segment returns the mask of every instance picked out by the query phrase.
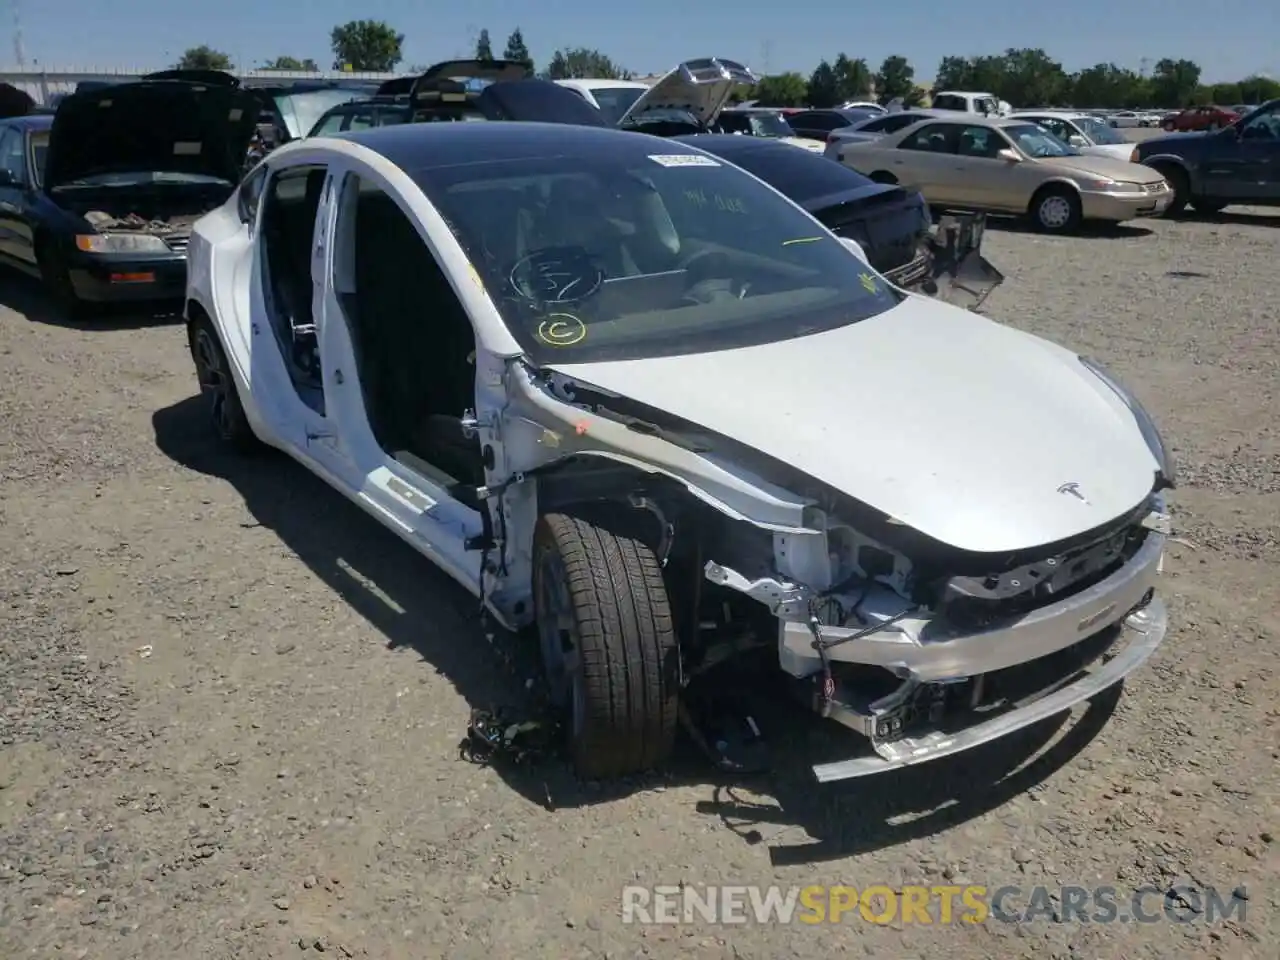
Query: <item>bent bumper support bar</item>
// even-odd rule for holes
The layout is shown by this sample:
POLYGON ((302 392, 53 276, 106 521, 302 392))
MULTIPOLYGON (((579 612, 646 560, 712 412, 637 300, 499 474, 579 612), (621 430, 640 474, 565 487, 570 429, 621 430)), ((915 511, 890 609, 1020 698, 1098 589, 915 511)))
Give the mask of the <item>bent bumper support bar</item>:
POLYGON ((1117 651, 1111 659, 1097 662, 1091 671, 1072 683, 989 720, 952 733, 932 732, 916 737, 878 744, 875 755, 813 766, 816 780, 824 783, 870 775, 960 753, 1009 734, 1066 711, 1115 685, 1144 663, 1163 641, 1168 629, 1167 611, 1163 602, 1157 595, 1144 607, 1129 614, 1121 623, 1124 635, 1113 650, 1117 651))

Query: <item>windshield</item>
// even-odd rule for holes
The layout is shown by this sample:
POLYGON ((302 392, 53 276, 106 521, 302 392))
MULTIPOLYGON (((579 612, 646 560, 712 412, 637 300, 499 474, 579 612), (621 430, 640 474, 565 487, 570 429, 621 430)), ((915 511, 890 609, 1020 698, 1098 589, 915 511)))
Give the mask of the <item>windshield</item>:
POLYGON ((273 98, 284 126, 291 138, 300 138, 313 128, 321 116, 333 107, 361 98, 358 91, 340 88, 330 88, 299 93, 275 95, 273 98))
POLYGON ((769 113, 742 113, 722 112, 716 125, 725 133, 741 133, 758 137, 775 138, 794 137, 794 131, 779 114, 769 113))
POLYGON ((851 324, 891 309, 901 296, 807 215, 750 176, 711 157, 686 152, 646 155, 656 144, 599 154, 481 162, 428 169, 414 176, 449 223, 513 335, 537 363, 571 363, 701 353, 793 338, 851 324))
POLYGON ((1096 144, 1125 144, 1129 142, 1113 128, 1090 117, 1075 118, 1075 124, 1083 131, 1086 136, 1096 144))
POLYGON ((598 104, 601 111, 610 123, 617 124, 629 108, 646 92, 647 88, 606 87, 590 88, 590 92, 598 104))
POLYGON ((1032 158, 1048 158, 1080 155, 1077 151, 1070 147, 1056 136, 1036 124, 1027 123, 1005 126, 1002 131, 1025 153, 1032 158))

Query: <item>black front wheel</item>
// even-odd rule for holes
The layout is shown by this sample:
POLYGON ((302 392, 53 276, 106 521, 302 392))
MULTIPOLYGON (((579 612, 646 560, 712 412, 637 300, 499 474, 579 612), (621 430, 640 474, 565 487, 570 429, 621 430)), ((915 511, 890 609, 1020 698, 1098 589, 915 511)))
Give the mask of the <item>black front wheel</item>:
POLYGON ((71 279, 69 267, 66 258, 51 241, 46 241, 37 246, 37 261, 44 287, 64 319, 73 321, 82 319, 88 314, 88 306, 77 294, 71 279))
POLYGON ((1167 181, 1172 191, 1173 195, 1162 216, 1166 218, 1172 218, 1181 214, 1185 209, 1190 199, 1190 183, 1186 172, 1180 168, 1173 166, 1156 168, 1167 181))
POLYGON ((228 360, 212 322, 202 316, 191 321, 189 328, 189 344, 201 392, 207 403, 211 423, 218 438, 239 451, 250 452, 260 445, 247 419, 228 360))
POLYGON ((565 713, 570 750, 576 772, 585 779, 605 779, 630 775, 656 767, 668 758, 676 731, 680 669, 678 643, 661 565, 652 548, 605 518, 589 520, 577 515, 558 513, 541 516, 535 529, 533 581, 536 619, 545 675, 553 703, 565 713))
POLYGON ((1190 200, 1190 204, 1196 213, 1203 215, 1209 216, 1218 214, 1227 206, 1227 202, 1205 199, 1190 200))

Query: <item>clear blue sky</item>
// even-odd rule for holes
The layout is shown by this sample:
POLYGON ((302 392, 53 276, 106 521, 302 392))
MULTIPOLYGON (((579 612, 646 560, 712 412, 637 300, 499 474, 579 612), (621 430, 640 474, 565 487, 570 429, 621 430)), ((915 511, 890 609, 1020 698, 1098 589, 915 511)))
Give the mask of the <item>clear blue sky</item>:
POLYGON ((233 0, 3 0, 10 41, 0 49, 0 64, 13 64, 12 11, 15 3, 21 14, 27 61, 52 66, 166 67, 188 47, 207 43, 248 66, 279 55, 316 58, 325 68, 330 64, 329 33, 334 24, 365 18, 386 20, 406 35, 404 67, 469 52, 478 29, 488 28, 497 54, 511 29, 519 25, 539 66, 560 46, 593 46, 636 73, 663 72, 684 58, 714 54, 740 60, 759 72, 808 71, 822 58, 842 52, 867 59, 873 70, 887 54, 906 55, 921 81, 932 79, 941 56, 999 52, 1007 47, 1043 47, 1071 71, 1106 60, 1140 70, 1143 58, 1185 57, 1201 63, 1206 81, 1234 80, 1258 71, 1280 78, 1280 0, 1057 0, 964 0, 954 3, 890 0, 884 3, 827 0, 793 3, 750 0, 723 4, 677 0, 611 3, 604 0, 543 0, 519 3, 500 0, 464 0, 452 4, 402 0, 295 0, 288 2, 233 0))

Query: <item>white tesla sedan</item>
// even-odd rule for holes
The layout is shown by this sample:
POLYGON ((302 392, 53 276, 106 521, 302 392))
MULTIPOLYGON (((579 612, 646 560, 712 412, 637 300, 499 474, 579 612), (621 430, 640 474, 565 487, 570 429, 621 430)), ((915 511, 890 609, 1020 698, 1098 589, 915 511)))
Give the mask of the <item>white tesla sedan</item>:
POLYGON ((819 781, 850 778, 960 752, 1062 711, 1123 680, 1166 636, 1166 610, 1155 590, 1168 526, 1162 493, 1173 481, 1170 462, 1151 419, 1131 394, 1089 359, 1005 325, 893 287, 846 244, 761 180, 688 144, 626 131, 545 123, 414 123, 285 145, 257 167, 224 206, 198 222, 190 243, 186 313, 194 363, 218 437, 242 449, 263 443, 285 451, 449 573, 509 629, 536 628, 551 698, 563 708, 572 758, 584 777, 618 776, 660 764, 672 746, 684 684, 731 651, 765 650, 812 708, 865 736, 865 751, 813 769, 819 781))

